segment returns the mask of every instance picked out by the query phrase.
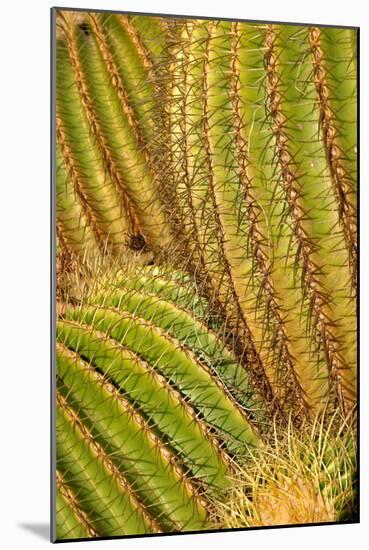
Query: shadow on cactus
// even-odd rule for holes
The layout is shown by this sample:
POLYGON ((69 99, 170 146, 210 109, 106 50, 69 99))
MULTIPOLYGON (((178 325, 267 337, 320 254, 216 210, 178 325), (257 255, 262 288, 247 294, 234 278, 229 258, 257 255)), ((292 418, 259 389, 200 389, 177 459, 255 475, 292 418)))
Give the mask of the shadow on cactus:
POLYGON ((56 10, 56 217, 57 249, 56 536, 58 540, 286 524, 356 521, 356 322, 357 228, 356 224, 357 82, 355 29, 185 19, 56 10))

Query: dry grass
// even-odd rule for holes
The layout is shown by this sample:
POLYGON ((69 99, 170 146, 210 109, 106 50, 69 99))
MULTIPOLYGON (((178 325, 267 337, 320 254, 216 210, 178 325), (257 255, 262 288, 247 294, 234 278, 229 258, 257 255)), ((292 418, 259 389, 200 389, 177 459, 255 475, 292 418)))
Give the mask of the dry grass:
POLYGON ((260 526, 287 525, 344 521, 354 521, 356 513, 356 427, 354 413, 344 421, 337 413, 329 422, 325 415, 319 416, 312 425, 305 424, 299 431, 290 424, 284 432, 274 430, 273 442, 249 457, 238 462, 231 488, 213 501, 213 511, 210 520, 211 526, 215 529, 260 526))

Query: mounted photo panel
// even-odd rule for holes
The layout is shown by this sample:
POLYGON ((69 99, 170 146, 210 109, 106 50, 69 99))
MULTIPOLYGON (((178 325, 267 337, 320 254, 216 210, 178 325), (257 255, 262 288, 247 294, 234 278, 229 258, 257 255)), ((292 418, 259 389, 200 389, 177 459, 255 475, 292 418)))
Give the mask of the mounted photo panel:
POLYGON ((208 18, 52 8, 52 240, 53 244, 51 508, 53 541, 61 541, 289 526, 358 522, 357 443, 357 282, 358 28, 304 24, 208 18))

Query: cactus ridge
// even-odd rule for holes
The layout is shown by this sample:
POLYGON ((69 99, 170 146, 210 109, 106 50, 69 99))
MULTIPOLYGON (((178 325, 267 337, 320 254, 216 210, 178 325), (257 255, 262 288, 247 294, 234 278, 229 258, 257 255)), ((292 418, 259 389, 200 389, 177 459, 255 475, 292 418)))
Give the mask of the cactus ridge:
MULTIPOLYGON (((334 388, 342 410, 349 409, 354 400, 354 365, 352 331, 343 326, 342 319, 347 313, 355 323, 352 300, 344 288, 332 289, 333 276, 339 274, 342 281, 350 280, 343 232, 338 229, 339 219, 334 210, 334 194, 326 187, 328 164, 325 160, 323 136, 319 135, 320 108, 315 82, 309 87, 298 73, 314 72, 312 60, 301 61, 307 53, 312 57, 307 30, 271 25, 189 22, 184 31, 181 44, 187 53, 182 55, 174 69, 174 78, 182 83, 182 89, 174 86, 171 113, 176 122, 173 127, 186 132, 186 136, 174 137, 174 168, 184 180, 190 179, 190 193, 198 202, 197 209, 204 225, 202 230, 213 236, 199 249, 204 255, 204 262, 213 285, 218 287, 221 302, 234 305, 234 320, 230 314, 227 321, 239 328, 240 321, 245 327, 245 342, 251 340, 260 358, 259 377, 268 379, 273 392, 284 410, 292 407, 296 416, 318 410, 330 397, 330 387, 334 388), (308 162, 302 156, 302 144, 294 145, 290 126, 297 93, 307 95, 301 110, 301 117, 306 116, 304 133, 315 132, 311 150, 319 148, 323 154, 314 161, 325 172, 314 177, 315 168, 302 175, 300 165, 308 162), (273 180, 272 194, 267 201, 263 178, 269 171, 269 161, 273 180), (259 104, 249 103, 264 89, 266 109, 261 111, 259 104), (287 65, 282 55, 291 50, 294 61, 287 65), (315 182, 311 192, 302 183, 302 179, 315 182), (287 87, 293 78, 303 89, 287 87), (308 107, 310 100, 316 119, 312 120, 308 107), (252 133, 256 124, 260 125, 260 137, 252 133), (181 139, 188 144, 181 158, 181 139), (187 106, 178 112, 177 101, 187 106), (200 144, 205 152, 201 157, 200 144), (187 125, 180 120, 187 117, 187 125), (187 95, 185 85, 189 80, 187 95), (204 218, 205 208, 209 217, 204 218), (248 64, 247 54, 252 56, 248 64)), ((181 195, 188 204, 183 215, 194 210, 187 196, 181 195)))
POLYGON ((224 484, 224 477, 227 472, 228 457, 219 447, 218 442, 206 423, 198 417, 188 401, 174 388, 149 364, 117 342, 109 338, 104 334, 73 322, 64 321, 59 323, 60 336, 70 349, 74 349, 78 353, 80 347, 84 358, 89 361, 101 372, 109 376, 111 382, 153 422, 167 438, 169 442, 181 456, 186 465, 191 468, 194 476, 205 481, 209 485, 224 484))
POLYGON ((353 287, 356 288, 357 258, 357 230, 356 226, 355 199, 351 177, 346 168, 345 163, 344 151, 341 149, 338 137, 338 131, 334 119, 334 115, 331 108, 329 98, 331 96, 327 80, 327 71, 329 67, 324 67, 327 63, 322 46, 320 30, 316 27, 312 27, 309 32, 309 37, 314 68, 315 81, 320 103, 321 121, 323 128, 325 146, 336 190, 336 195, 339 206, 339 218, 343 228, 349 253, 352 282, 353 287))
POLYGON ((58 528, 64 538, 80 538, 95 537, 99 536, 95 528, 92 524, 90 519, 86 513, 81 507, 76 496, 64 481, 61 474, 57 469, 56 474, 56 481, 57 491, 56 496, 58 528))
POLYGON ((88 122, 89 127, 91 130, 101 151, 107 170, 113 181, 117 186, 124 210, 128 217, 132 226, 132 231, 138 231, 137 225, 137 221, 133 215, 128 196, 123 183, 121 174, 118 172, 111 154, 109 150, 91 99, 88 90, 86 79, 78 52, 78 45, 69 21, 67 19, 64 26, 67 49, 70 57, 70 62, 74 72, 76 83, 81 100, 88 122))
POLYGON ((252 182, 248 174, 248 149, 247 138, 243 135, 242 104, 240 95, 241 79, 241 66, 238 58, 240 45, 239 23, 235 21, 232 25, 231 64, 232 76, 231 75, 233 122, 235 137, 234 136, 240 173, 240 180, 244 189, 244 199, 246 206, 246 214, 249 227, 249 238, 252 256, 255 260, 255 268, 260 272, 262 279, 261 286, 266 298, 266 319, 271 317, 275 319, 275 336, 281 340, 281 354, 285 359, 287 371, 283 376, 282 372, 279 379, 289 378, 291 382, 286 384, 292 386, 292 396, 285 395, 285 399, 297 400, 305 410, 310 406, 306 402, 306 394, 294 371, 293 351, 291 351, 291 343, 287 332, 285 320, 278 295, 274 286, 272 278, 272 266, 268 254, 268 240, 258 221, 264 216, 262 210, 253 193, 252 182))
POLYGON ((106 236, 107 234, 100 228, 95 216, 95 213, 91 207, 90 202, 79 180, 78 171, 71 156, 69 147, 66 142, 65 136, 61 124, 60 120, 57 116, 56 123, 56 130, 58 141, 58 149, 60 148, 59 158, 61 154, 65 163, 65 168, 68 172, 75 194, 78 198, 81 205, 81 210, 86 218, 85 227, 90 227, 97 243, 104 251, 106 236))
MULTIPOLYGON (((204 68, 204 79, 203 90, 199 92, 199 98, 203 104, 205 112, 199 118, 203 126, 203 130, 206 155, 205 164, 207 163, 209 175, 209 181, 208 192, 211 198, 213 206, 213 212, 212 212, 215 229, 214 230, 218 235, 218 248, 221 261, 220 264, 224 266, 224 270, 217 275, 218 282, 220 277, 220 284, 224 284, 222 280, 225 274, 228 281, 227 287, 231 289, 236 310, 235 315, 235 324, 237 325, 241 319, 247 332, 246 340, 250 339, 250 331, 247 326, 247 320, 244 315, 237 285, 237 276, 234 275, 234 268, 229 263, 226 248, 226 244, 229 239, 229 235, 224 233, 224 227, 222 225, 222 217, 218 212, 224 209, 225 202, 217 204, 217 200, 222 201, 221 192, 215 190, 215 183, 219 187, 220 183, 216 183, 216 179, 214 180, 212 163, 211 138, 212 131, 207 121, 209 117, 208 108, 206 76, 209 69, 204 68)), ((206 52, 209 47, 210 37, 206 38, 206 30, 202 42, 207 45, 202 46, 204 55, 206 61, 206 52)), ((194 48, 199 48, 200 41, 196 37, 191 39, 195 44, 194 48)), ((265 375, 261 372, 258 377, 265 379, 265 375)), ((206 264, 210 264, 208 255, 206 264)), ((184 70, 184 77, 185 79, 186 70, 184 70)), ((209 64, 205 62, 205 68, 209 64)), ((193 53, 194 58, 197 53, 193 53)), ((209 254, 214 254, 211 250, 209 254)), ((191 37, 193 33, 189 33, 191 37)), ((214 139, 218 139, 216 135, 214 139)), ((240 221, 236 221, 237 225, 240 221)), ((218 146, 215 143, 214 147, 218 146)), ((210 275, 213 276, 213 271, 210 275)))
POLYGON ((139 280, 138 291, 136 280, 129 276, 122 284, 124 290, 112 290, 108 293, 98 294, 91 302, 128 311, 156 325, 189 348, 205 361, 208 367, 216 371, 231 389, 235 389, 246 407, 251 410, 263 409, 264 403, 254 395, 254 392, 248 380, 248 374, 238 362, 235 356, 226 346, 220 335, 209 327, 198 315, 202 313, 195 304, 192 311, 178 304, 178 299, 173 303, 168 295, 164 299, 156 293, 148 293, 148 285, 139 280))
POLYGON ((90 509, 90 514, 96 516, 95 522, 98 526, 100 535, 111 533, 111 529, 117 530, 117 535, 122 531, 129 534, 130 520, 132 527, 140 532, 161 532, 162 528, 150 515, 148 510, 139 499, 129 483, 116 466, 114 459, 110 457, 88 427, 80 419, 80 412, 76 412, 60 392, 57 396, 58 411, 58 425, 61 437, 58 442, 59 450, 58 462, 65 471, 65 477, 70 478, 70 484, 75 485, 85 506, 90 509), (96 492, 99 498, 99 506, 93 506, 96 499, 96 492), (109 514, 104 514, 104 507, 109 510, 109 514), (128 527, 128 531, 124 530, 128 527))
MULTIPOLYGON (((232 214, 227 214, 227 194, 226 183, 227 179, 232 172, 232 166, 228 157, 228 144, 221 144, 217 126, 209 121, 214 112, 210 103, 215 93, 210 94, 210 85, 217 86, 217 83, 211 84, 217 77, 216 73, 217 69, 214 65, 213 56, 217 60, 221 54, 222 44, 218 45, 220 52, 211 44, 211 40, 228 39, 228 35, 223 33, 222 28, 219 36, 215 33, 216 25, 212 24, 209 28, 204 48, 204 58, 202 100, 203 108, 202 127, 205 150, 205 157, 208 173, 208 180, 210 200, 213 208, 215 233, 217 238, 220 259, 231 295, 235 304, 237 320, 241 320, 248 338, 252 341, 253 336, 248 317, 242 302, 241 293, 238 283, 239 278, 238 267, 240 259, 236 255, 230 256, 233 251, 229 245, 234 238, 235 247, 238 240, 237 234, 240 228, 240 220, 236 214, 235 224, 236 234, 232 231, 228 232, 227 218, 231 218, 232 214), (225 169, 223 174, 223 167, 212 160, 218 158, 215 153, 218 149, 221 156, 226 150, 225 169), (225 149, 219 149, 222 145, 225 149)), ((266 378, 265 363, 262 356, 259 365, 261 371, 259 376, 266 378)), ((248 238, 245 234, 245 240, 248 244, 248 238)), ((263 353, 259 350, 259 356, 263 353)), ((278 400, 278 395, 274 398, 278 400)))
POLYGON ((71 60, 65 46, 59 43, 58 48, 58 56, 60 60, 60 68, 58 80, 57 123, 57 133, 58 145, 61 150, 61 166, 70 177, 63 182, 66 187, 70 185, 74 191, 76 205, 81 204, 87 218, 87 227, 92 225, 96 239, 102 236, 103 246, 108 235, 113 249, 117 250, 117 245, 124 240, 124 236, 127 231, 127 217, 121 208, 119 194, 114 183, 106 172, 103 158, 91 132, 87 111, 83 111, 84 98, 80 99, 76 77, 71 60))
POLYGON ((181 525, 182 529, 200 528, 207 512, 196 494, 196 488, 190 479, 186 477, 183 469, 173 453, 168 449, 141 414, 116 389, 110 382, 77 355, 68 350, 59 349, 58 358, 58 367, 64 384, 77 403, 81 413, 85 411, 92 424, 90 428, 98 442, 102 443, 122 466, 128 479, 132 478, 139 497, 145 502, 149 502, 157 517, 164 523, 166 528, 176 525, 181 525))
POLYGON ((207 300, 199 293, 201 289, 196 289, 195 285, 191 286, 184 280, 174 280, 163 274, 154 277, 148 272, 141 270, 137 275, 120 278, 118 282, 112 286, 111 283, 109 288, 122 287, 128 290, 149 294, 154 294, 159 298, 174 304, 183 309, 193 313, 198 319, 207 318, 212 314, 211 306, 207 300))
POLYGON ((233 400, 229 391, 221 381, 193 352, 178 340, 170 335, 159 327, 133 314, 112 307, 98 306, 83 306, 79 311, 74 309, 67 309, 65 313, 66 317, 92 326, 103 331, 109 331, 112 337, 127 345, 135 352, 154 364, 176 386, 186 395, 194 399, 201 399, 203 406, 203 413, 206 419, 223 432, 228 433, 231 438, 247 444, 253 443, 255 436, 248 425, 244 410, 233 400))
MULTIPOLYGON (((283 176, 285 190, 293 225, 296 240, 298 244, 298 253, 296 260, 302 263, 302 287, 309 294, 311 315, 315 318, 312 323, 319 345, 324 351, 329 369, 332 383, 336 389, 341 406, 344 411, 352 397, 352 391, 348 382, 346 382, 344 373, 350 370, 344 356, 339 336, 334 333, 337 325, 329 310, 332 310, 332 297, 326 287, 327 278, 323 276, 321 260, 321 246, 325 243, 322 235, 317 245, 307 232, 309 218, 311 219, 303 205, 304 197, 300 189, 300 178, 294 167, 298 162, 297 155, 301 155, 301 150, 297 150, 294 159, 289 149, 291 142, 286 131, 287 112, 283 113, 282 107, 283 102, 280 84, 284 72, 279 72, 282 61, 278 55, 278 40, 282 52, 283 37, 291 38, 285 30, 277 33, 270 25, 266 35, 266 44, 268 48, 266 54, 267 69, 270 92, 270 109, 273 120, 279 159, 283 176)), ((339 270, 346 279, 345 265, 339 270)), ((291 104, 284 101, 286 108, 291 104)), ((338 220, 334 222, 336 227, 338 220)))
POLYGON ((107 44, 102 27, 98 19, 95 15, 89 14, 93 30, 102 53, 102 56, 108 70, 111 82, 115 88, 118 100, 122 111, 127 119, 130 128, 138 145, 138 148, 143 151, 145 159, 151 170, 154 170, 149 154, 146 151, 147 145, 143 136, 133 109, 128 100, 126 91, 113 58, 107 44))
MULTIPOLYGON (((167 237, 163 215, 153 183, 155 177, 150 173, 155 165, 151 160, 150 153, 146 146, 135 112, 130 104, 112 55, 107 45, 100 19, 91 14, 85 24, 87 29, 73 25, 73 21, 69 14, 63 16, 59 41, 58 55, 63 64, 60 69, 60 91, 57 97, 57 103, 60 107, 58 116, 62 119, 63 127, 68 127, 72 141, 76 131, 72 119, 68 119, 63 108, 63 104, 66 88, 62 88, 63 82, 62 69, 70 63, 83 113, 86 119, 90 134, 94 136, 96 153, 103 161, 106 170, 119 197, 121 212, 120 217, 127 220, 129 226, 124 229, 125 237, 121 235, 118 240, 122 248, 127 244, 128 235, 142 235, 153 246, 159 235, 164 243, 167 237), (106 77, 111 83, 109 101, 102 98, 98 100, 101 90, 99 83, 106 73, 106 77), (117 136, 122 136, 123 128, 126 133, 123 140, 127 146, 127 152, 124 157, 117 153, 117 136), (140 195, 133 183, 133 179, 143 182, 140 195), (107 127, 104 117, 110 116, 111 127, 107 127), (63 50, 67 51, 69 60, 65 57, 63 50), (102 114, 102 104, 106 105, 102 114), (113 127, 117 129, 114 135, 113 127)), ((72 151, 74 155, 80 154, 78 149, 74 147, 72 151)), ((109 234, 109 242, 115 235, 109 234)), ((96 203, 95 210, 100 207, 96 203)))
MULTIPOLYGON (((96 232, 94 232, 89 221, 89 214, 84 212, 83 201, 76 200, 76 195, 81 189, 78 181, 75 194, 74 187, 69 185, 69 175, 61 157, 60 146, 57 146, 56 190, 57 199, 56 203, 57 217, 57 237, 62 249, 66 251, 71 255, 75 251, 81 258, 87 254, 93 257, 99 254, 101 247, 96 240, 96 232)), ((82 189, 84 199, 84 194, 82 189)))
MULTIPOLYGON (((178 308, 173 308, 171 304, 162 301, 158 302, 154 297, 141 294, 135 296, 132 304, 132 294, 128 298, 132 305, 127 305, 125 293, 123 300, 118 294, 116 306, 119 310, 123 303, 127 310, 136 309, 135 313, 152 323, 156 324, 169 335, 194 353, 206 367, 211 375, 219 376, 227 385, 231 395, 246 409, 248 419, 256 428, 261 426, 268 416, 265 405, 260 396, 256 396, 254 390, 250 384, 248 372, 238 363, 236 358, 224 345, 219 336, 195 319, 190 317, 188 313, 178 308), (145 312, 138 312, 137 303, 147 308, 145 312), (155 307, 155 314, 151 313, 155 307)), ((114 306, 114 302, 110 302, 110 306, 114 306)))

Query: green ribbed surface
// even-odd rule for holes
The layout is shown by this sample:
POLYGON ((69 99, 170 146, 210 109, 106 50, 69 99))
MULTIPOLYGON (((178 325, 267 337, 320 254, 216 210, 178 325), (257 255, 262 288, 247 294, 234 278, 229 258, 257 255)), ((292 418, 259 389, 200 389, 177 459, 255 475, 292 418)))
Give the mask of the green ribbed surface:
POLYGON ((119 268, 114 279, 110 274, 90 283, 93 290, 79 305, 59 303, 61 314, 57 323, 58 391, 57 538, 61 539, 206 529, 210 496, 228 487, 233 459, 258 444, 276 419, 285 425, 290 414, 296 426, 325 410, 349 413, 356 405, 357 167, 357 39, 356 30, 224 21, 182 20, 104 13, 59 12, 57 33, 56 154, 56 215, 60 265, 79 266, 89 273, 106 258, 119 268), (141 268, 128 267, 133 262, 155 264, 141 268))
MULTIPOLYGON (((100 247, 116 255, 123 252, 133 238, 138 237, 146 244, 153 248, 165 245, 170 239, 163 206, 160 201, 161 160, 151 144, 162 126, 161 106, 158 99, 157 70, 154 65, 155 58, 166 45, 166 34, 162 29, 160 36, 161 48, 155 47, 156 53, 150 51, 150 47, 160 33, 151 30, 145 40, 140 33, 140 25, 128 16, 117 16, 91 13, 87 16, 75 17, 70 12, 63 12, 59 21, 60 28, 57 39, 57 118, 58 122, 57 141, 61 144, 63 169, 69 174, 68 186, 80 189, 75 200, 87 216, 87 223, 94 231, 95 239, 100 247)), ((80 256, 80 249, 73 242, 68 241, 70 250, 80 256)), ((66 226, 62 215, 57 217, 62 229, 66 226)), ((75 222, 83 225, 83 220, 75 217, 75 222)))
POLYGON ((301 27, 223 22, 187 21, 182 34, 182 41, 174 53, 171 110, 173 134, 173 170, 176 175, 177 204, 185 228, 184 245, 204 268, 213 291, 227 312, 229 325, 242 334, 245 344, 251 341, 259 362, 254 378, 267 379, 279 406, 296 414, 314 414, 335 397, 345 412, 355 403, 356 381, 356 319, 355 296, 356 272, 356 217, 352 195, 356 173, 354 130, 356 124, 354 63, 349 56, 355 42, 355 31, 301 27), (334 70, 330 68, 335 44, 342 44, 334 70), (350 72, 346 83, 343 74, 344 59, 350 72))
MULTIPOLYGON (((260 442, 253 424, 264 416, 263 405, 256 400, 249 385, 247 372, 217 334, 208 328, 206 321, 176 303, 175 297, 146 294, 133 288, 144 277, 153 290, 158 279, 151 268, 136 271, 122 279, 116 290, 108 287, 94 295, 81 307, 67 307, 57 323, 57 361, 58 383, 57 422, 57 465, 68 491, 79 496, 83 512, 68 512, 68 498, 65 507, 65 525, 60 527, 60 534, 73 529, 76 518, 87 517, 80 529, 94 528, 98 536, 179 530, 205 529, 208 505, 204 491, 212 492, 228 487, 232 470, 230 453, 243 453, 260 442)), ((184 275, 182 281, 173 282, 172 287, 182 291, 187 288, 190 295, 193 291, 184 275)))

